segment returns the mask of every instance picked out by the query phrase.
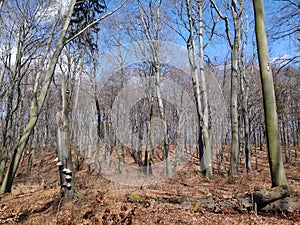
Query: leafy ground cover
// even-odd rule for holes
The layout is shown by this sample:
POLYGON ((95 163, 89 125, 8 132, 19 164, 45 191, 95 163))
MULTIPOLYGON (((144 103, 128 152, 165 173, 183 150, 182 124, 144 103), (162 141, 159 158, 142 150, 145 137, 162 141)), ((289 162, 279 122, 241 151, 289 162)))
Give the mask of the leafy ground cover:
MULTIPOLYGON (((93 173, 89 177, 84 169, 76 173, 76 192, 74 200, 67 202, 63 201, 60 196, 59 179, 57 168, 54 163, 55 151, 50 149, 46 155, 44 167, 38 173, 38 160, 30 176, 26 176, 26 159, 15 180, 12 193, 0 196, 0 224, 87 224, 180 224, 296 224, 300 224, 300 212, 261 212, 257 213, 254 209, 250 210, 242 207, 227 207, 222 203, 235 200, 238 202, 240 196, 256 191, 270 188, 271 184, 266 152, 265 148, 263 151, 258 151, 258 168, 246 174, 242 168, 239 175, 230 179, 225 172, 221 174, 215 174, 213 180, 207 180, 200 174, 196 158, 192 158, 181 171, 170 178, 162 182, 140 187, 131 187, 119 185, 93 173), (207 205, 211 204, 211 198, 215 204, 210 207, 203 207, 203 201, 207 205)), ((285 164, 287 176, 292 189, 292 198, 296 200, 300 198, 300 157, 295 158, 293 153, 291 163, 285 164)), ((255 169, 255 163, 253 158, 253 168, 255 169)))

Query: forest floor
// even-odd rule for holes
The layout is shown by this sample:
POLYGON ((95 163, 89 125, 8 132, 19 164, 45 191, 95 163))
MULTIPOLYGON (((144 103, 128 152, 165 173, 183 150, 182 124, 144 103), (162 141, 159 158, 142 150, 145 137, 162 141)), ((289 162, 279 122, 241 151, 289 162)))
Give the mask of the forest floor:
MULTIPOLYGON (((261 224, 300 224, 300 212, 257 213, 253 210, 248 210, 236 208, 226 208, 218 204, 211 210, 206 210, 196 203, 200 199, 213 198, 216 203, 228 199, 234 199, 257 190, 270 189, 271 182, 266 150, 258 151, 258 169, 247 173, 242 169, 237 177, 229 178, 226 173, 216 174, 212 180, 205 179, 201 174, 197 165, 197 159, 191 159, 182 170, 163 182, 140 187, 128 187, 115 183, 93 173, 89 177, 85 169, 76 173, 76 188, 75 199, 67 202, 63 201, 60 196, 59 179, 57 168, 53 160, 55 156, 55 150, 46 153, 44 166, 38 174, 38 158, 30 176, 26 175, 27 166, 25 161, 18 173, 13 186, 12 193, 0 196, 0 224, 70 224, 152 224, 261 224)), ((300 198, 300 155, 296 160, 293 153, 291 163, 284 164, 289 183, 293 191, 292 198, 300 198)), ((255 162, 253 162, 253 168, 255 168, 255 162)))

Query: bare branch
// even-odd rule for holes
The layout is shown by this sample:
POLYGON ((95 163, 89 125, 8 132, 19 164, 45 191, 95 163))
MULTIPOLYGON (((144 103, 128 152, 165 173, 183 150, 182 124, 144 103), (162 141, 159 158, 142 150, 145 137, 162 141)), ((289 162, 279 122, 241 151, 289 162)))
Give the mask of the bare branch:
POLYGON ((223 20, 224 20, 225 24, 225 29, 229 44, 232 49, 233 45, 233 44, 230 33, 229 26, 228 18, 222 15, 221 11, 218 8, 214 0, 210 0, 211 3, 213 7, 216 11, 219 17, 223 20))
POLYGON ((76 34, 72 36, 72 37, 65 41, 65 44, 69 43, 71 41, 86 31, 86 30, 95 25, 104 19, 113 14, 121 8, 127 1, 128 0, 124 0, 120 5, 115 8, 115 9, 99 18, 88 25, 76 34))

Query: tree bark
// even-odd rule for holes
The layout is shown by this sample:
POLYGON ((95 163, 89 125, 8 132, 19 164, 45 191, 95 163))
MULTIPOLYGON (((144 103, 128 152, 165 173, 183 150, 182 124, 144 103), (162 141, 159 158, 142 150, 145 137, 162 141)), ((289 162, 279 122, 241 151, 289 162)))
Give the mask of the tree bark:
POLYGON ((191 12, 190 0, 186 0, 185 3, 186 5, 187 15, 189 22, 189 37, 187 41, 187 48, 190 67, 192 80, 193 84, 193 89, 194 95, 196 102, 196 106, 198 121, 198 145, 199 151, 200 169, 204 176, 205 174, 206 176, 206 169, 205 161, 207 161, 203 158, 206 157, 204 151, 203 134, 203 130, 202 123, 203 117, 201 101, 200 88, 199 76, 196 62, 195 45, 194 29, 194 24, 191 12))
POLYGON ((252 170, 251 163, 251 156, 250 141, 249 126, 249 122, 248 103, 248 94, 249 86, 248 81, 246 77, 246 72, 244 67, 243 70, 240 80, 241 82, 242 102, 242 111, 244 127, 244 144, 245 160, 245 164, 247 172, 251 171, 252 170))
POLYGON ((199 38, 199 78, 201 90, 203 109, 203 114, 201 119, 202 121, 203 134, 204 152, 205 174, 206 178, 211 178, 213 174, 212 169, 212 157, 211 140, 209 128, 208 102, 207 92, 206 88, 206 84, 204 58, 203 34, 203 26, 202 19, 203 21, 202 11, 203 13, 202 4, 202 0, 198 1, 199 33, 198 31, 199 38))
POLYGON ((232 176, 237 175, 238 171, 238 155, 239 149, 238 126, 238 106, 237 102, 238 98, 238 64, 240 59, 239 52, 240 54, 241 34, 241 17, 243 9, 243 5, 241 5, 239 11, 232 5, 231 7, 232 13, 234 20, 234 41, 231 47, 232 51, 231 52, 231 102, 230 106, 231 126, 231 134, 232 138, 231 145, 230 166, 229 175, 232 176))
POLYGON ((67 199, 72 199, 74 195, 74 177, 75 179, 74 173, 71 150, 70 136, 70 132, 69 111, 69 92, 67 86, 67 80, 66 76, 62 73, 62 82, 61 80, 62 86, 61 92, 62 98, 62 123, 63 139, 64 145, 63 143, 64 148, 64 152, 63 153, 64 157, 64 161, 63 162, 64 166, 72 171, 71 187, 65 189, 64 197, 67 199))
POLYGON ((287 181, 283 165, 282 159, 282 155, 280 149, 279 137, 278 124, 278 120, 277 116, 275 96, 274 85, 268 50, 268 47, 266 31, 264 13, 264 6, 262 0, 253 0, 255 19, 255 27, 257 46, 259 61, 260 71, 263 93, 264 111, 266 124, 267 140, 268 156, 271 175, 272 181, 272 187, 283 185, 287 185, 287 181))

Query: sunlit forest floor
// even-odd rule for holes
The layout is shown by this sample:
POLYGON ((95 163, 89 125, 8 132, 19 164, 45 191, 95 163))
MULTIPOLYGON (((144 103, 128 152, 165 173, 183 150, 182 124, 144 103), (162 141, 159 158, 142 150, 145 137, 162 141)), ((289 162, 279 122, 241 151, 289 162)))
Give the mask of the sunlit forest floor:
MULTIPOLYGON (((263 151, 258 150, 258 169, 255 171, 255 157, 252 164, 253 171, 247 173, 241 168, 239 175, 230 179, 225 172, 221 174, 215 174, 212 180, 205 179, 199 171, 198 160, 192 157, 182 170, 163 182, 139 187, 128 187, 117 184, 93 173, 88 177, 85 165, 84 169, 76 173, 76 191, 74 200, 67 202, 62 201, 60 194, 58 171, 54 161, 56 151, 50 150, 46 153, 44 166, 38 174, 38 155, 36 159, 36 163, 30 176, 26 175, 27 164, 25 158, 24 163, 18 173, 11 194, 0 196, 0 224, 105 224, 231 224, 300 224, 300 212, 291 213, 283 212, 270 213, 272 212, 257 213, 253 210, 248 210, 240 208, 226 208, 218 204, 210 210, 204 209, 196 202, 200 199, 206 199, 213 198, 215 202, 220 202, 225 199, 235 199, 248 193, 252 193, 257 190, 267 189, 271 187, 271 183, 266 151, 264 148, 263 151)), ((298 146, 298 158, 295 160, 295 149, 292 149, 291 162, 284 164, 289 183, 293 189, 292 198, 296 199, 300 198, 300 150, 298 146)), ((228 162, 228 155, 225 160, 228 162)))

